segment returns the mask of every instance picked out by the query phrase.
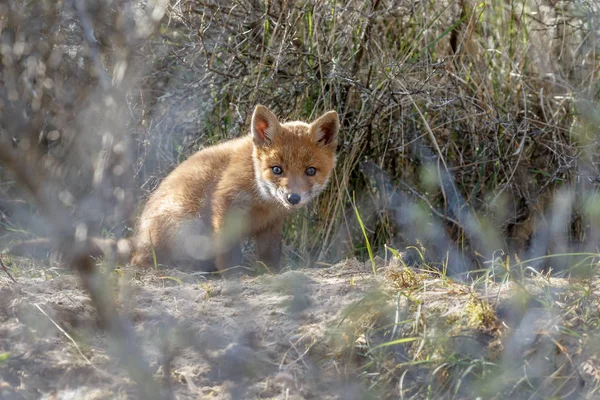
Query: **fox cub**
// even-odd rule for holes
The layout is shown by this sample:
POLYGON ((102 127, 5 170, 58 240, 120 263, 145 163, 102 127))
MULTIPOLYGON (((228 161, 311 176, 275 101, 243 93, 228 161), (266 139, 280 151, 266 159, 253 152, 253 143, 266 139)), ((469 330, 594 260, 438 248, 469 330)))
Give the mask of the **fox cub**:
POLYGON ((297 121, 283 123, 266 107, 258 104, 253 113, 249 135, 203 149, 182 163, 167 176, 148 200, 137 224, 136 235, 130 242, 133 248, 132 264, 143 266, 153 265, 155 257, 158 263, 199 266, 215 265, 221 272, 241 263, 241 243, 248 236, 256 240, 257 258, 271 269, 278 270, 281 256, 282 231, 284 220, 293 211, 302 207, 317 196, 326 187, 336 160, 336 146, 340 123, 337 112, 329 111, 311 123, 297 121))

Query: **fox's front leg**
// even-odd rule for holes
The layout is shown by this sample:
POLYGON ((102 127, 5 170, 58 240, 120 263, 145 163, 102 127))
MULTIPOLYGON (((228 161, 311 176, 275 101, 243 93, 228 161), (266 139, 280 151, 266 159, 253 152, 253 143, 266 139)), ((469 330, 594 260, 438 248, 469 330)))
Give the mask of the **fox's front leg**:
POLYGON ((215 258, 215 265, 218 271, 223 272, 233 267, 241 264, 242 258, 241 242, 232 239, 232 235, 226 228, 218 224, 215 229, 213 238, 215 251, 216 251, 215 258))
POLYGON ((231 244, 224 249, 219 251, 215 259, 215 263, 217 270, 221 272, 225 272, 229 269, 233 267, 241 265, 242 259, 242 253, 241 244, 237 243, 235 244, 231 244))
POLYGON ((223 272, 233 267, 241 265, 242 259, 241 237, 245 228, 244 219, 244 214, 241 210, 233 208, 231 203, 226 196, 215 196, 213 203, 213 213, 212 217, 213 233, 213 241, 215 252, 215 265, 219 272, 223 272))
POLYGON ((264 263, 270 271, 274 272, 280 269, 282 242, 283 226, 283 222, 278 222, 273 225, 255 234, 255 238, 257 253, 257 260, 264 263))
POLYGON ((232 234, 227 231, 226 227, 218 226, 215 230, 213 238, 216 252, 215 257, 215 265, 218 271, 224 272, 230 268, 240 265, 242 260, 242 255, 241 242, 232 238, 232 234))

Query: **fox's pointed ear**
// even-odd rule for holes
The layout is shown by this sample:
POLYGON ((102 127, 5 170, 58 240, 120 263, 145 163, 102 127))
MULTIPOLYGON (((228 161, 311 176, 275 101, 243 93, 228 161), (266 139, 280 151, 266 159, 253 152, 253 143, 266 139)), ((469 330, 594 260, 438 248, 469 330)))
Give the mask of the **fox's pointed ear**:
POLYGON ((254 142, 258 145, 265 145, 271 143, 275 135, 279 131, 280 124, 276 116, 266 107, 261 105, 257 105, 254 110, 251 125, 251 130, 254 138, 254 142))
POLYGON ((337 143, 337 138, 340 124, 338 115, 336 111, 329 111, 320 117, 311 124, 310 131, 315 141, 321 146, 330 146, 335 147, 337 143))

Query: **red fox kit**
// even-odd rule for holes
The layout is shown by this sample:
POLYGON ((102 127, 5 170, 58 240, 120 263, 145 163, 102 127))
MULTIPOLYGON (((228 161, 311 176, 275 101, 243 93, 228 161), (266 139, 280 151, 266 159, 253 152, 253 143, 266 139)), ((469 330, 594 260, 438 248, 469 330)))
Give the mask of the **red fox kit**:
POLYGON ((281 255, 282 229, 285 217, 315 198, 326 186, 334 167, 339 121, 336 111, 329 111, 310 124, 298 121, 283 123, 266 107, 259 105, 254 110, 249 135, 206 148, 191 156, 168 175, 148 200, 137 225, 137 234, 132 240, 134 252, 131 262, 137 265, 153 264, 154 257, 161 263, 177 262, 192 263, 213 260, 218 270, 222 271, 241 262, 241 241, 249 236, 255 238, 258 259, 270 268, 278 269, 281 255))
MULTIPOLYGON (((336 111, 329 111, 310 124, 298 121, 283 123, 266 107, 259 105, 254 110, 249 135, 203 149, 184 161, 167 176, 148 200, 137 224, 135 237, 120 242, 96 238, 91 239, 91 252, 96 256, 116 253, 118 259, 127 261, 133 248, 131 263, 140 266, 152 266, 155 259, 158 263, 206 267, 214 263, 221 272, 241 263, 241 241, 250 236, 255 238, 258 259, 272 269, 278 269, 281 255, 282 228, 285 218, 295 210, 305 205, 325 188, 335 164, 339 119, 336 111)), ((52 248, 53 242, 48 239, 21 242, 9 251, 16 255, 39 254, 52 248)))

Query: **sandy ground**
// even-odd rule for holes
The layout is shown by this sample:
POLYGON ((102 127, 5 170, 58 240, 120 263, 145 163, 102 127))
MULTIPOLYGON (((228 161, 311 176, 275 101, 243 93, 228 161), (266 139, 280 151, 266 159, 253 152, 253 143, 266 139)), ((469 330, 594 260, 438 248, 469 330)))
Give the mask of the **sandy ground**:
MULTIPOLYGON (((112 272, 110 278, 116 301, 122 314, 132 321, 138 341, 142 344, 145 360, 157 381, 170 388, 177 399, 217 398, 222 399, 272 398, 277 399, 363 399, 362 389, 347 366, 341 371, 328 345, 328 330, 334 329, 344 307, 359 299, 377 279, 372 276, 370 264, 347 262, 326 268, 284 272, 280 274, 226 279, 212 278, 171 270, 136 273, 127 270, 112 272)), ((92 399, 137 398, 136 386, 111 352, 111 339, 99 324, 94 307, 75 276, 67 270, 46 268, 33 274, 18 273, 16 285, 3 272, 0 278, 0 397, 4 399, 92 399)))
MULTIPOLYGON (((221 278, 169 269, 143 271, 120 269, 104 274, 109 292, 119 311, 135 332, 136 343, 142 350, 143 365, 172 399, 370 399, 397 398, 399 389, 416 398, 432 398, 428 390, 444 392, 453 370, 444 375, 418 365, 404 368, 406 375, 397 367, 415 360, 456 360, 458 386, 451 390, 461 398, 468 398, 480 382, 470 381, 461 360, 490 360, 495 366, 496 376, 485 379, 486 385, 496 388, 490 398, 549 398, 558 394, 566 398, 591 398, 600 386, 600 373, 592 341, 586 339, 590 324, 582 324, 581 314, 593 323, 600 286, 596 281, 584 291, 592 293, 593 307, 582 308, 583 294, 569 287, 567 280, 541 277, 517 283, 458 284, 433 274, 395 268, 378 260, 378 275, 373 276, 371 264, 351 260, 334 265, 251 277, 221 278), (366 357, 379 344, 416 335, 431 338, 394 345, 376 357, 366 357), (386 370, 390 373, 385 395, 374 385, 386 370), (438 375, 443 377, 436 389, 438 375), (520 378, 525 372, 528 382, 520 378)), ((0 270, 0 399, 145 399, 131 374, 131 357, 116 350, 114 338, 101 326, 94 306, 75 275, 68 270, 13 260, 12 271, 18 283, 14 283, 0 270)))

